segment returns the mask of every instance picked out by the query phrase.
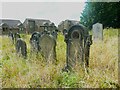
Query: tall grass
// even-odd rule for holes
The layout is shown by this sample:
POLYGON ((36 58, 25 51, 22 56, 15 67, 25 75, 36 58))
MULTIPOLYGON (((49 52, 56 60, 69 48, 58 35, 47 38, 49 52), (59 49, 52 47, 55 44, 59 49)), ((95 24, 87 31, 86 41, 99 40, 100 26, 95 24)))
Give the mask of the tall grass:
POLYGON ((14 46, 8 37, 4 36, 0 37, 1 47, 2 52, 0 58, 1 62, 0 64, 0 68, 2 68, 2 72, 0 72, 0 76, 2 79, 2 87, 5 88, 31 88, 29 87, 36 88, 62 88, 60 87, 66 88, 70 87, 85 88, 113 88, 118 87, 118 30, 116 29, 107 29, 109 30, 104 29, 104 40, 92 44, 90 50, 90 62, 89 73, 87 73, 83 70, 81 66, 76 67, 76 68, 75 72, 61 72, 64 67, 66 63, 66 44, 65 44, 63 35, 59 33, 57 41, 57 45, 56 49, 57 55, 57 64, 53 64, 49 62, 49 63, 44 61, 44 59, 38 52, 37 56, 36 53, 30 53, 30 46, 29 41, 30 35, 24 36, 26 35, 22 35, 23 39, 26 41, 28 50, 28 57, 27 59, 23 59, 23 58, 16 55, 14 46))

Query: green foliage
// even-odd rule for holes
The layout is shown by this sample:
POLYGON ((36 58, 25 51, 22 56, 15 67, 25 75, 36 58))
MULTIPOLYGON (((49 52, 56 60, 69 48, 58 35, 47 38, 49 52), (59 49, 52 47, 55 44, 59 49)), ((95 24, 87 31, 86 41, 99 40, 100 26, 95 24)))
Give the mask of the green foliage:
POLYGON ((116 2, 86 2, 86 5, 84 10, 83 11, 82 15, 80 17, 80 22, 87 27, 91 29, 93 24, 98 23, 96 22, 102 23, 104 27, 107 27, 120 28, 119 23, 120 22, 118 18, 119 18, 119 14, 118 14, 120 10, 120 3, 116 2))
POLYGON ((61 86, 68 87, 77 87, 76 84, 78 81, 77 77, 78 78, 75 74, 70 74, 66 72, 62 72, 64 73, 61 73, 62 78, 61 79, 59 82, 61 85, 61 86))

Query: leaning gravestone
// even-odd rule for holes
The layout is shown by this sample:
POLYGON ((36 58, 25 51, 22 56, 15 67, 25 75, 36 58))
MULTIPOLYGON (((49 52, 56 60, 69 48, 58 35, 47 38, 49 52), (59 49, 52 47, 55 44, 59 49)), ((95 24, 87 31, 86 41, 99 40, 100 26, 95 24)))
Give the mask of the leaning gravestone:
POLYGON ((27 46, 25 41, 20 38, 18 38, 16 42, 16 46, 15 44, 16 49, 16 53, 23 56, 25 59, 27 56, 27 46))
POLYGON ((95 41, 99 40, 103 40, 103 25, 101 23, 97 23, 93 25, 93 40, 95 41))
POLYGON ((52 35, 48 34, 43 34, 45 35, 41 36, 40 40, 40 44, 41 52, 44 57, 47 61, 53 61, 53 63, 56 59, 56 41, 54 37, 52 35))
POLYGON ((68 31, 68 32, 65 36, 65 40, 67 47, 66 56, 67 54, 66 59, 66 64, 67 64, 65 68, 66 69, 71 70, 74 66, 78 64, 82 64, 83 66, 84 62, 88 64, 89 64, 88 61, 89 63, 89 50, 87 49, 90 49, 90 45, 92 44, 89 44, 89 40, 92 38, 89 39, 89 34, 87 30, 85 29, 83 25, 73 25, 68 31), (84 58, 87 57, 88 57, 88 58, 84 58))

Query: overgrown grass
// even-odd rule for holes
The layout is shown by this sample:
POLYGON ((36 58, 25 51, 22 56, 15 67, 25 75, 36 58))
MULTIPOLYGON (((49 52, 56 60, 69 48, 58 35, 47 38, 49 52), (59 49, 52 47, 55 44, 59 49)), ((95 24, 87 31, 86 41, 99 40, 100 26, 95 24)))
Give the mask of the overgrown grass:
POLYGON ((23 59, 23 58, 16 55, 14 45, 11 43, 9 38, 5 36, 1 37, 0 35, 1 48, 2 52, 0 58, 1 62, 0 64, 0 68, 2 68, 2 73, 1 71, 0 76, 2 79, 2 87, 5 88, 31 88, 29 87, 35 88, 39 88, 37 87, 44 88, 66 88, 70 87, 83 88, 113 88, 118 87, 118 30, 116 29, 110 29, 106 30, 105 28, 104 33, 104 40, 92 44, 90 50, 90 62, 89 73, 86 73, 81 66, 76 67, 76 68, 75 72, 62 72, 62 67, 63 69, 66 63, 66 45, 64 41, 64 37, 60 34, 58 36, 56 52, 57 50, 57 64, 48 63, 44 61, 44 60, 40 54, 36 55, 35 53, 30 54, 30 46, 29 41, 30 35, 24 36, 26 35, 22 35, 23 39, 27 42, 28 53, 28 57, 27 59, 23 59))

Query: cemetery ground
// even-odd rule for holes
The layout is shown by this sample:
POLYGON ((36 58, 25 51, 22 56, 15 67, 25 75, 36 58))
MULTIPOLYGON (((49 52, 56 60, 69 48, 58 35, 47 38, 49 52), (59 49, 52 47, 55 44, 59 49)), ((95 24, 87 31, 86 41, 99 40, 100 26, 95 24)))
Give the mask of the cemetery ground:
POLYGON ((0 37, 0 41, 2 44, 2 49, 1 47, 2 52, 0 58, 2 62, 0 65, 0 76, 2 79, 2 87, 5 88, 38 88, 36 87, 45 88, 43 87, 50 88, 69 88, 67 87, 76 88, 112 88, 119 87, 118 84, 118 29, 104 29, 103 41, 96 41, 98 42, 92 44, 90 50, 90 60, 89 73, 88 73, 80 66, 76 66, 74 72, 63 72, 62 70, 64 67, 66 63, 66 44, 65 44, 63 35, 60 32, 58 35, 56 51, 57 57, 57 63, 55 64, 50 63, 52 62, 45 62, 41 55, 40 56, 39 52, 37 56, 35 53, 30 53, 30 45, 29 41, 30 35, 22 35, 22 38, 26 41, 27 45, 27 50, 28 54, 27 59, 23 59, 23 58, 16 55, 15 47, 14 46, 7 36, 0 37))

